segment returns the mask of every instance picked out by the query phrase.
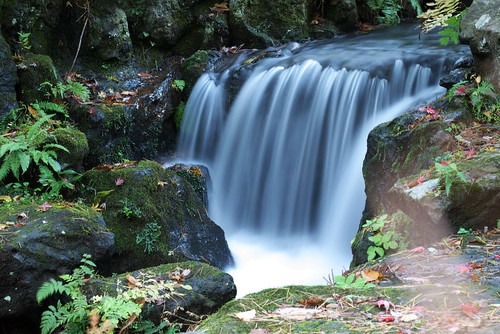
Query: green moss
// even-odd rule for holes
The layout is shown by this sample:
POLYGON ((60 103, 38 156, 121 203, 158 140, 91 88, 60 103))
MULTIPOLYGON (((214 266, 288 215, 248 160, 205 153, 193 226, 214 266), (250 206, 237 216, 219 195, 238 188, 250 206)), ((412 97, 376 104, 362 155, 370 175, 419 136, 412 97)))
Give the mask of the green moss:
POLYGON ((56 139, 56 142, 61 145, 68 149, 69 153, 64 151, 58 152, 58 160, 60 163, 74 167, 81 165, 84 156, 89 152, 89 148, 87 139, 84 133, 75 128, 71 127, 65 128, 57 128, 53 133, 56 139))

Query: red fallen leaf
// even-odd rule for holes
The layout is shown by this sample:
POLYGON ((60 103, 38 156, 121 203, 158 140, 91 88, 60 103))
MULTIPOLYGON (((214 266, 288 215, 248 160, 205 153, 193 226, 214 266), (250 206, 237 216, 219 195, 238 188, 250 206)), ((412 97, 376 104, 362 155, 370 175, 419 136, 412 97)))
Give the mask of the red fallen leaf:
POLYGON ((37 211, 39 211, 43 212, 47 211, 52 208, 54 207, 49 203, 47 202, 44 203, 38 206, 37 211))
POLYGON ((125 183, 125 179, 124 179, 120 177, 115 180, 115 185, 117 186, 119 186, 123 185, 124 181, 125 183))
POLYGON ((394 322, 395 320, 394 316, 390 315, 379 315, 378 317, 379 321, 384 322, 394 322))
POLYGON ((462 304, 461 306, 462 312, 469 316, 474 317, 474 313, 475 314, 479 312, 479 308, 474 306, 475 305, 469 304, 462 304))
POLYGON ((96 113, 97 113, 97 111, 94 107, 90 107, 88 112, 90 112, 88 113, 92 115, 96 113))
POLYGON ((140 73, 137 75, 141 78, 152 78, 153 76, 151 74, 147 73, 140 73))
POLYGON ((500 260, 500 255, 496 254, 498 255, 494 255, 494 259, 496 260, 500 260))
POLYGON ((449 162, 447 161, 442 160, 441 159, 440 164, 444 166, 448 166, 449 164, 449 162))
POLYGON ((471 268, 473 269, 477 269, 484 268, 486 264, 486 262, 480 263, 472 262, 470 265, 471 268))
POLYGON ((378 301, 374 303, 380 308, 383 306, 385 309, 387 313, 391 307, 392 307, 394 310, 395 306, 392 302, 385 300, 378 300, 378 301))
POLYGON ((475 148, 472 148, 466 151, 464 151, 465 156, 466 154, 466 159, 468 159, 472 158, 472 157, 476 152, 475 148))
POLYGON ((14 226, 19 227, 25 226, 27 224, 20 222, 18 222, 14 224, 14 226))
POLYGON ((471 271, 472 267, 469 265, 462 265, 458 266, 458 269, 460 273, 467 273, 471 271))
POLYGON ((479 276, 475 274, 471 274, 470 276, 471 280, 475 282, 479 282, 480 281, 480 277, 479 276))
POLYGON ((425 247, 421 246, 414 248, 408 251, 411 253, 420 253, 425 252, 426 248, 425 250, 425 247))

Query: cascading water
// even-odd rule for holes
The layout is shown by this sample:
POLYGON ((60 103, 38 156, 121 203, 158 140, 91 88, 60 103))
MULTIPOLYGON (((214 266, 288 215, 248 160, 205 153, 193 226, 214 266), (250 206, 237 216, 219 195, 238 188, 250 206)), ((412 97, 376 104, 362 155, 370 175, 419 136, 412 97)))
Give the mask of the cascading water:
POLYGON ((350 258, 350 242, 358 226, 365 200, 361 170, 368 132, 378 124, 391 119, 412 107, 434 98, 444 91, 437 85, 441 73, 459 54, 437 46, 436 39, 419 35, 417 31, 400 26, 397 30, 375 32, 365 36, 347 37, 272 50, 274 57, 264 58, 272 52, 267 50, 235 58, 231 66, 219 71, 206 73, 197 82, 186 107, 178 151, 183 160, 205 164, 209 168, 212 184, 209 205, 209 216, 224 228, 236 261, 236 268, 231 271, 241 293, 281 284, 320 283, 331 268, 337 272, 348 266, 350 258), (235 84, 228 79, 236 74, 245 78, 240 89, 231 97, 228 92, 235 84), (260 59, 256 65, 248 66, 255 59, 260 59))

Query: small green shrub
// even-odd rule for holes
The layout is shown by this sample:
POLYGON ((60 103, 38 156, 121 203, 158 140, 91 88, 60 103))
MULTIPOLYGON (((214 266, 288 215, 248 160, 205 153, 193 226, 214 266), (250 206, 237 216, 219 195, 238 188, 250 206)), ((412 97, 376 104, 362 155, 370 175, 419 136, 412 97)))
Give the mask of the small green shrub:
POLYGON ((361 278, 356 278, 355 274, 353 273, 352 273, 347 276, 337 275, 339 276, 334 276, 334 286, 337 287, 344 289, 364 289, 372 287, 374 287, 374 284, 370 283, 367 282, 365 278, 359 277, 361 278))
POLYGON ((478 76, 474 82, 461 81, 450 88, 447 94, 449 101, 453 100, 455 98, 459 98, 478 121, 490 123, 500 123, 500 100, 497 93, 495 91, 493 85, 487 82, 482 81, 478 76))
MULTIPOLYGON (((142 272, 137 278, 130 278, 128 285, 116 290, 116 296, 106 295, 95 295, 89 298, 84 294, 88 280, 97 278, 95 271, 95 265, 90 259, 90 255, 84 254, 79 267, 73 270, 72 274, 60 275, 61 281, 51 279, 41 285, 36 294, 36 299, 39 303, 54 295, 65 295, 69 301, 58 300, 56 305, 51 305, 42 313, 40 326, 42 334, 61 333, 73 334, 90 333, 111 333, 115 332, 142 333, 152 334, 157 333, 165 333, 165 327, 169 326, 168 322, 163 321, 157 326, 149 322, 141 322, 140 317, 144 303, 153 303, 167 299, 178 293, 174 292, 174 287, 179 286, 177 282, 170 280, 162 280, 142 272)), ((176 333, 175 328, 169 328, 166 333, 176 333)), ((190 286, 180 285, 184 289, 189 290, 190 286)))
POLYGON ((144 227, 140 233, 136 237, 136 243, 141 244, 143 243, 145 247, 144 252, 149 254, 157 250, 158 246, 157 241, 161 235, 161 226, 156 222, 148 222, 144 227))
POLYGON ((398 249, 399 245, 398 241, 401 239, 401 236, 396 232, 392 230, 385 231, 389 224, 388 216, 389 215, 385 214, 367 221, 362 227, 366 229, 368 232, 374 234, 367 238, 374 244, 368 247, 367 252, 367 258, 369 262, 377 257, 381 257, 385 256, 388 250, 393 250, 398 249))
POLYGON ((172 87, 182 92, 184 90, 185 86, 186 85, 185 80, 179 79, 173 80, 172 87))
POLYGON ((393 25, 398 24, 400 21, 399 13, 402 8, 401 4, 396 0, 368 0, 367 5, 375 12, 377 16, 377 20, 383 23, 393 25))
POLYGON ((127 198, 125 198, 119 202, 123 205, 121 211, 120 209, 120 213, 128 219, 138 219, 142 217, 143 215, 141 208, 127 198))
POLYGON ((435 162, 435 169, 438 174, 441 183, 445 188, 446 197, 450 195, 452 184, 458 182, 466 182, 467 179, 464 173, 458 169, 458 166, 454 162, 446 164, 443 164, 443 162, 435 162))

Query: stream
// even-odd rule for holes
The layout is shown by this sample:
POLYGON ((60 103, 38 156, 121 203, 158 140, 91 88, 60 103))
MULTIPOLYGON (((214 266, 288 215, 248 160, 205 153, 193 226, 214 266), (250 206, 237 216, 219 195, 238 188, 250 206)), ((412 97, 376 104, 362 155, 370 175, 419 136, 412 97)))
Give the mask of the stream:
POLYGON ((294 43, 265 50, 247 50, 228 57, 224 64, 202 75, 193 89, 186 107, 178 147, 178 158, 181 162, 206 165, 210 174, 209 201, 209 217, 224 229, 236 265, 226 270, 234 277, 240 296, 269 287, 305 284, 324 284, 329 273, 339 274, 348 267, 351 259, 350 243, 358 228, 365 201, 362 167, 368 134, 375 126, 434 99, 446 91, 438 84, 441 76, 449 71, 456 60, 469 52, 465 46, 440 47, 437 34, 421 34, 416 25, 403 24, 398 26, 302 44, 294 43))

